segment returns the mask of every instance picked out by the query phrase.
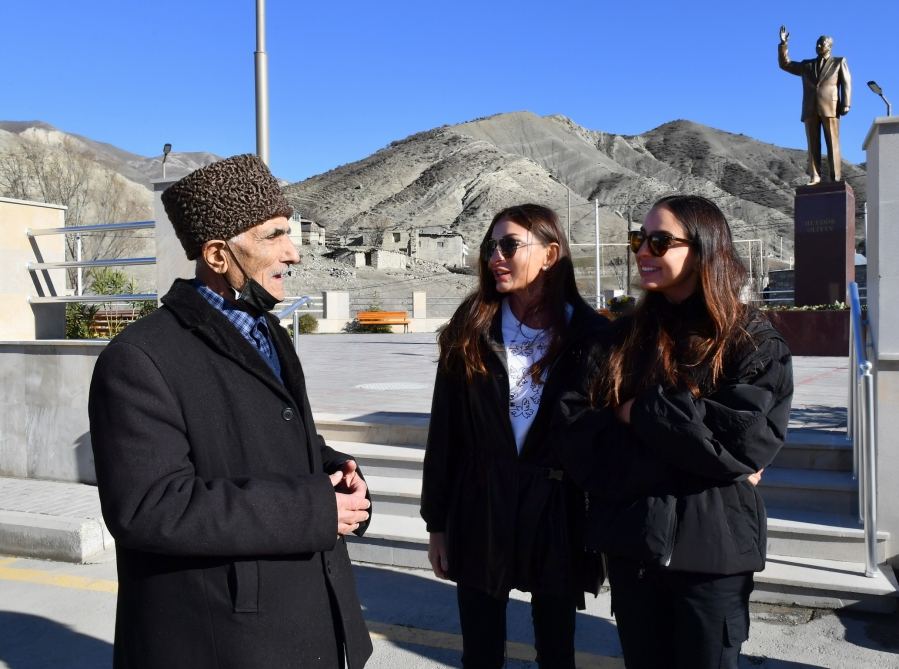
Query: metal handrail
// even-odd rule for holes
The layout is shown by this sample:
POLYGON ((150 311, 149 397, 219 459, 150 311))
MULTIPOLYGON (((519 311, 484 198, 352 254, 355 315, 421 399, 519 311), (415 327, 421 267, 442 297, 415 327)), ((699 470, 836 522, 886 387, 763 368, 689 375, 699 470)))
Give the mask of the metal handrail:
POLYGON ((299 355, 299 316, 300 318, 299 308, 312 301, 312 296, 304 296, 299 298, 286 308, 276 314, 276 318, 280 321, 292 315, 293 317, 293 341, 295 350, 299 355))
POLYGON ((96 304, 103 303, 118 302, 157 301, 157 294, 153 293, 144 293, 142 294, 89 295, 70 295, 39 297, 29 297, 28 302, 32 304, 73 303, 96 304))
POLYGON ((61 234, 80 234, 88 232, 103 232, 119 230, 138 229, 151 229, 156 227, 156 221, 138 221, 140 222, 122 223, 100 224, 77 226, 70 226, 59 228, 28 229, 26 233, 28 237, 33 237, 42 235, 61 234))
POLYGON ((867 360, 861 308, 857 283, 851 282, 847 290, 850 306, 850 374, 849 429, 853 444, 853 470, 859 482, 859 514, 864 526, 866 553, 865 558, 865 576, 874 577, 877 572, 877 526, 876 433, 874 427, 874 405, 873 364, 867 360))
POLYGON ((126 266, 149 265, 156 263, 156 257, 143 257, 141 258, 123 258, 99 259, 83 261, 46 262, 36 263, 28 262, 27 267, 28 271, 44 270, 51 269, 84 268, 119 266, 126 266))

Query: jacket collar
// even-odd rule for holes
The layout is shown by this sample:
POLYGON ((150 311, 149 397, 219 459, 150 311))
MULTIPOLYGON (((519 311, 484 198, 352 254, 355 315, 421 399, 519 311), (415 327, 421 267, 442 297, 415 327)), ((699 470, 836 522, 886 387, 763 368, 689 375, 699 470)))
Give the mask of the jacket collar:
POLYGON ((284 355, 284 343, 276 333, 280 329, 269 314, 266 317, 275 347, 282 362, 282 371, 285 375, 285 384, 281 383, 261 356, 240 334, 234 326, 227 318, 211 306, 197 291, 190 281, 182 279, 176 279, 169 291, 162 299, 162 303, 169 309, 184 327, 194 332, 212 348, 257 377, 274 391, 288 399, 297 402, 287 388, 293 388, 297 374, 292 356, 284 355))

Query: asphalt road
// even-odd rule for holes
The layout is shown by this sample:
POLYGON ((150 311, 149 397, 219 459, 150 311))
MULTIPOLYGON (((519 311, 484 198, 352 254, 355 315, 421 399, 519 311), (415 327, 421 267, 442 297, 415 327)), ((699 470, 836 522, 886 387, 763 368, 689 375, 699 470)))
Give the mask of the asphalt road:
MULTIPOLYGON (((84 566, 20 558, 0 558, 0 667, 12 669, 93 669, 110 667, 117 586, 114 561, 84 566)), ((459 666, 460 640, 453 587, 424 572, 356 565, 356 578, 376 650, 366 669, 417 669, 459 666)), ((754 605, 750 640, 745 645, 740 668, 807 669, 813 668, 856 669, 899 668, 899 617, 754 605)), ((605 593, 578 616, 578 667, 623 668, 613 620, 609 614, 608 597, 605 593)), ((509 669, 534 668, 529 608, 526 595, 516 594, 509 606, 509 669)))

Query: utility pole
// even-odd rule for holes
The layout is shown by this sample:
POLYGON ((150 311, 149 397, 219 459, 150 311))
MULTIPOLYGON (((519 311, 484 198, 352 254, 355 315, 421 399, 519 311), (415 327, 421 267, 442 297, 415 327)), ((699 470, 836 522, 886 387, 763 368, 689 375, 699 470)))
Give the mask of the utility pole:
POLYGON ((597 197, 594 199, 595 211, 595 265, 596 275, 595 304, 597 309, 602 308, 601 297, 601 275, 602 253, 600 237, 599 206, 597 197))
POLYGON ((256 37, 257 47, 254 55, 256 84, 256 132, 257 156, 267 165, 269 164, 268 81, 267 54, 265 50, 265 0, 256 0, 256 37))
MULTIPOLYGON (((626 247, 626 255, 627 267, 626 272, 625 295, 630 296, 631 276, 631 258, 632 254, 629 248, 626 247)), ((627 243, 629 240, 629 232, 631 231, 632 217, 632 205, 628 202, 627 219, 627 232, 625 240, 627 243)))

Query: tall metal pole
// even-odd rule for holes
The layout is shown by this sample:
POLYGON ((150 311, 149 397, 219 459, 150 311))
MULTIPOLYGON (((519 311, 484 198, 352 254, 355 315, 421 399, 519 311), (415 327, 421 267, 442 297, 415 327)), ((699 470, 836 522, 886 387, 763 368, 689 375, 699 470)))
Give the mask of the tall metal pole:
MULTIPOLYGON (((80 234, 76 234, 76 259, 79 263, 82 262, 83 256, 82 237, 80 234)), ((83 269, 80 265, 77 270, 77 295, 83 295, 83 269)))
MULTIPOLYGON (((628 247, 626 247, 625 251, 627 263, 625 291, 625 296, 629 296, 631 283, 631 257, 632 253, 628 247)), ((629 237, 629 233, 631 229, 632 220, 632 207, 629 203, 628 207, 627 222, 627 234, 625 240, 627 242, 629 237)))
POLYGON ((256 35, 257 47, 255 53, 256 101, 256 132, 257 156, 267 165, 269 164, 268 81, 267 55, 265 51, 265 0, 256 0, 256 35))
POLYGON ((567 228, 568 242, 571 243, 571 189, 566 184, 567 194, 567 228))
POLYGON ((601 297, 601 249, 600 232, 599 211, 598 198, 594 198, 595 210, 595 263, 596 277, 595 300, 595 305, 597 309, 602 308, 601 297))

